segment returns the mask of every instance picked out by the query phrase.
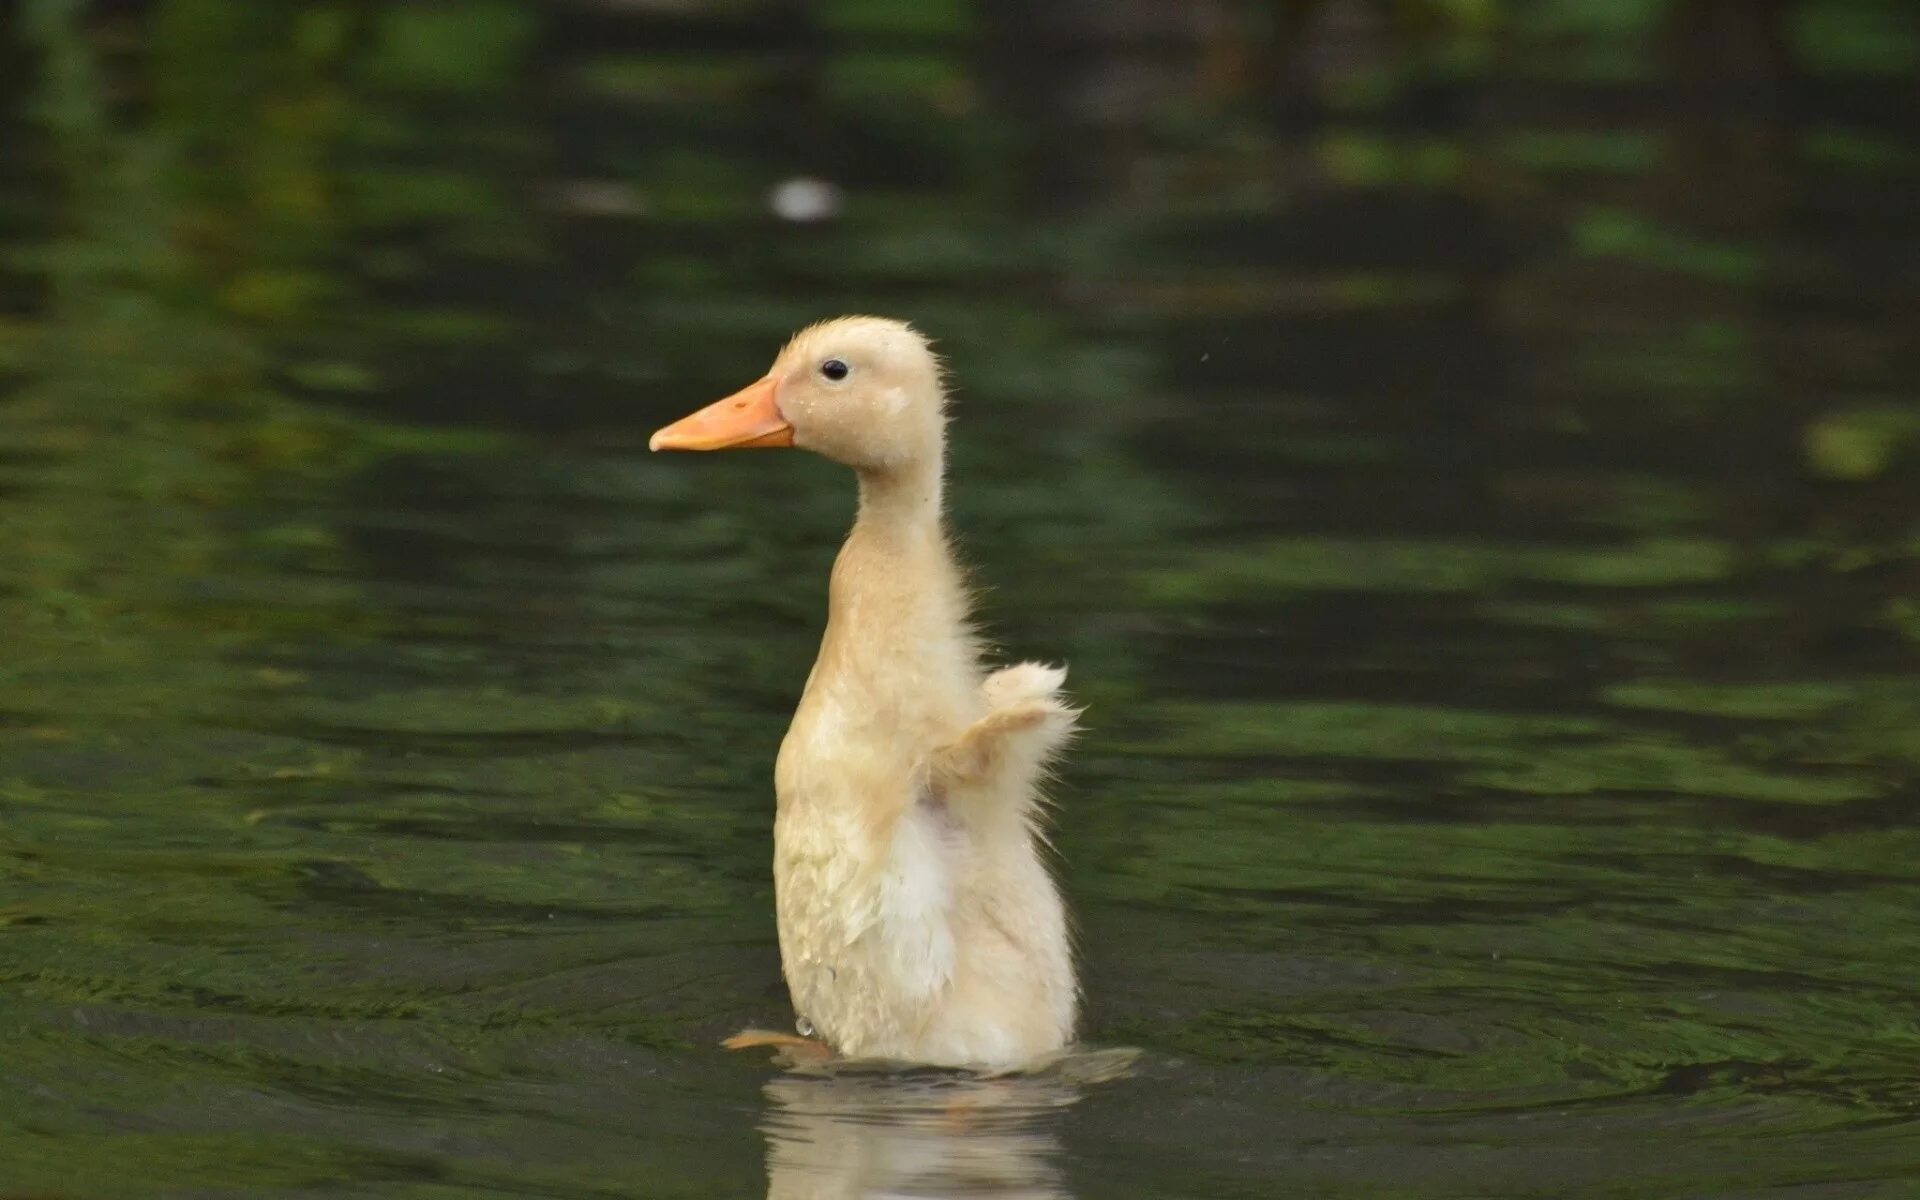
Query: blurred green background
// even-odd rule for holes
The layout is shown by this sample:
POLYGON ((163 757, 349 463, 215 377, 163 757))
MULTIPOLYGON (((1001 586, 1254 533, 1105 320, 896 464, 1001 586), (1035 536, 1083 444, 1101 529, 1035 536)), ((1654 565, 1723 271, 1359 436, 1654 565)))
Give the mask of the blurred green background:
POLYGON ((17 1197, 950 1195, 1222 1197, 1907 1197, 1920 1170, 1920 347, 1920 8, 1903 0, 438 0, 0 0, 0 1194, 17 1197), (1001 1120, 954 1124, 942 1084, 787 1080, 713 1045, 742 1024, 785 1025, 767 877, 771 758, 810 661, 851 483, 805 455, 651 459, 650 429, 757 376, 792 327, 846 310, 909 317, 938 339, 958 379, 952 514, 1008 654, 1070 659, 1092 730, 1065 771, 1056 841, 1080 924, 1091 1042, 1145 1050, 1132 1079, 969 1094, 1001 1120))

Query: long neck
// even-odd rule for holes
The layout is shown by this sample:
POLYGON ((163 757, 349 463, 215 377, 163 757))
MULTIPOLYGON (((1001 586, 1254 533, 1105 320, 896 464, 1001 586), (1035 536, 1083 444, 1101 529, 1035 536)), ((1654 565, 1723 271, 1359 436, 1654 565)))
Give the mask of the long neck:
POLYGON ((830 590, 829 621, 811 686, 848 696, 850 705, 912 725, 948 726, 961 713, 977 685, 978 648, 967 618, 967 592, 948 545, 942 524, 940 459, 936 456, 888 472, 862 471, 859 510, 851 532, 835 564, 830 590))
POLYGON ((942 454, 935 453, 889 470, 864 470, 859 473, 859 506, 853 534, 886 540, 923 535, 938 536, 942 528, 943 480, 942 454))
POLYGON ((836 565, 831 591, 832 619, 857 624, 867 642, 886 637, 899 642, 890 651, 910 648, 914 639, 965 617, 959 578, 943 528, 941 459, 937 453, 885 470, 859 471, 859 505, 854 524, 836 565))

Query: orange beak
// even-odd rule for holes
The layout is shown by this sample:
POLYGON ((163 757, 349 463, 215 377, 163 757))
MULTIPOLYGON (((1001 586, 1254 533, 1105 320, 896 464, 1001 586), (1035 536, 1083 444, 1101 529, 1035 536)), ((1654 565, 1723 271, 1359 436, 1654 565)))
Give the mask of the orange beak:
POLYGON ((653 433, 649 443, 650 450, 706 451, 744 448, 789 447, 793 445, 793 429, 776 405, 776 382, 770 375, 726 398, 701 409, 653 433))

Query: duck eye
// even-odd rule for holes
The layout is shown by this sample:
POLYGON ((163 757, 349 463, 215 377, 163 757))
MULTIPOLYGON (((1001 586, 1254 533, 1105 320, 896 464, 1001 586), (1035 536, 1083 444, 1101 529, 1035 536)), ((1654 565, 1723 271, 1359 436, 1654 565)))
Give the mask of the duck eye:
POLYGON ((828 359, 820 364, 819 371, 822 376, 831 381, 840 381, 847 377, 850 372, 850 367, 844 361, 837 359, 828 359))

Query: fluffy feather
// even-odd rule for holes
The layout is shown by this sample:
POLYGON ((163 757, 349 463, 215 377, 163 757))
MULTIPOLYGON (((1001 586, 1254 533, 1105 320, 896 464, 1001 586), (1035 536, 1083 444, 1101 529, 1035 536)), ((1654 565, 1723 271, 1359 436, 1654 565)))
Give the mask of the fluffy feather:
POLYGON ((1056 1052, 1071 1040, 1078 1001, 1064 905, 1043 861, 1041 778, 1074 731, 1078 713, 1061 697, 1065 669, 1024 662, 986 675, 969 618, 969 593, 946 539, 942 516, 946 402, 940 365, 923 337, 901 322, 856 316, 820 323, 795 334, 769 372, 778 411, 791 426, 792 443, 852 467, 860 484, 859 514, 830 574, 827 624, 818 657, 777 760, 774 876, 783 967, 797 1013, 831 1047, 846 1056, 989 1068, 1017 1066, 1056 1052))

